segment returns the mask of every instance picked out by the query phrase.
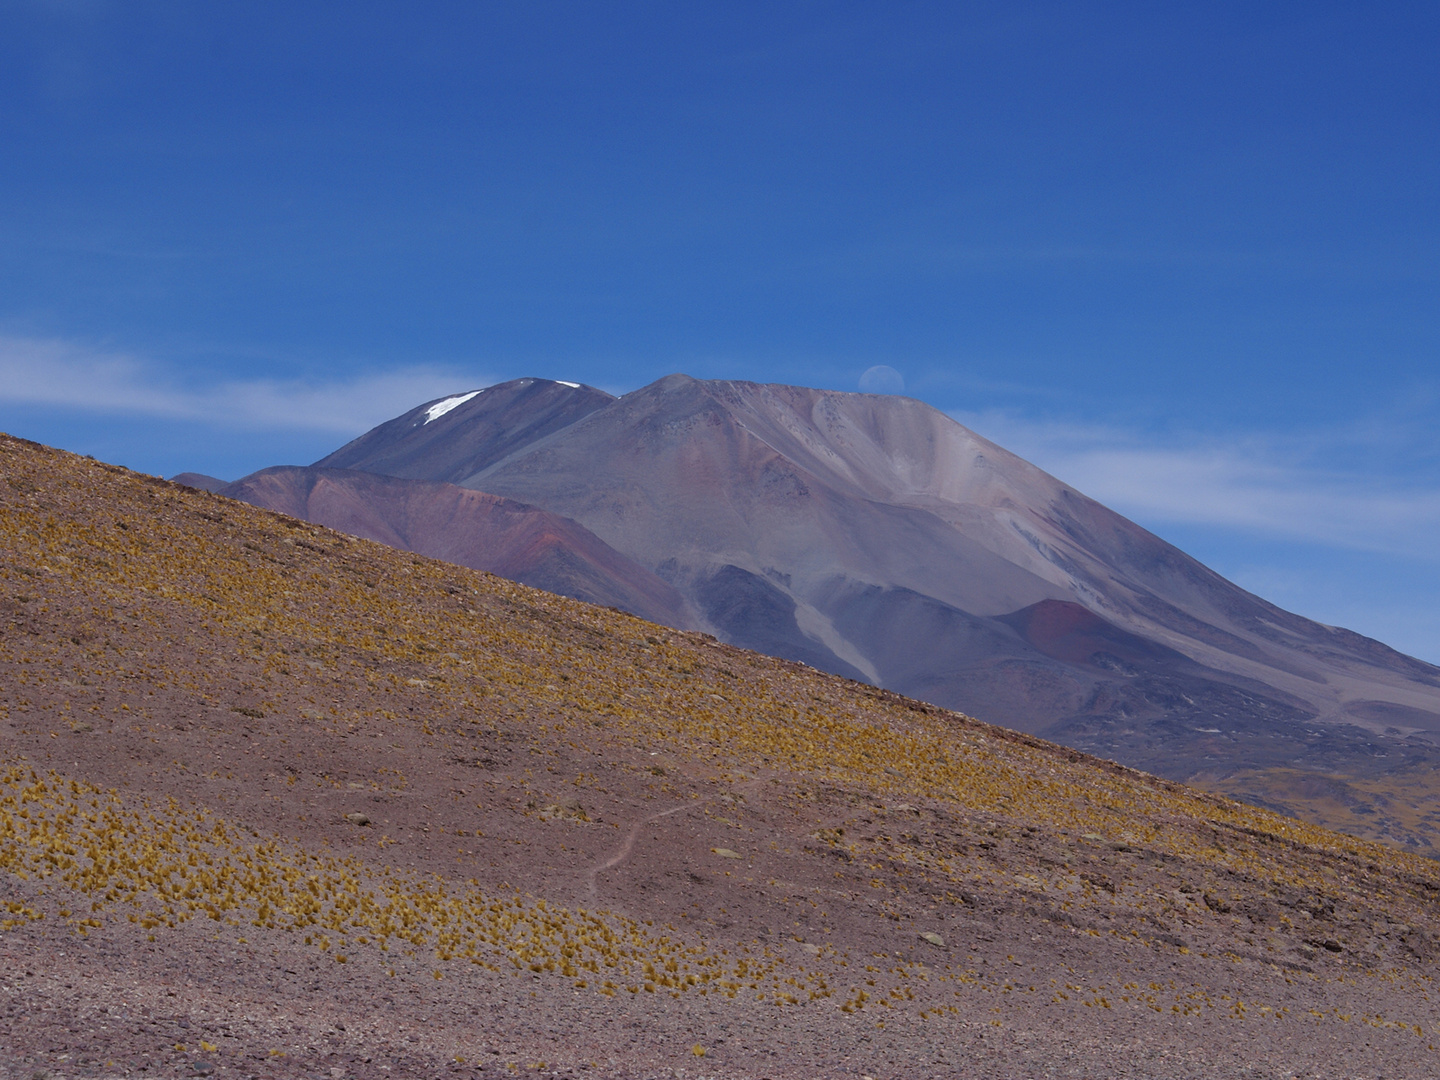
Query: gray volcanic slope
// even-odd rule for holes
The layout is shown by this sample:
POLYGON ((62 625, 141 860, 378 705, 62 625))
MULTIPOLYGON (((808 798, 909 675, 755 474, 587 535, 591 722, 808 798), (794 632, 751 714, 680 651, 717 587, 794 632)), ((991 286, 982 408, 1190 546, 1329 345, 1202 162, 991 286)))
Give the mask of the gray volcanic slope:
POLYGON ((1428 806, 1402 805, 1397 770, 1429 773, 1440 734, 1440 670, 1356 634, 1300 618, 1245 592, 1162 540, 920 402, 909 399, 674 376, 617 399, 593 389, 529 378, 420 407, 360 438, 319 463, 425 480, 445 480, 544 508, 579 523, 617 551, 676 586, 706 628, 729 642, 796 659, 1179 778, 1200 778, 1282 809, 1318 796, 1295 790, 1325 776, 1342 825, 1429 848, 1433 833, 1428 806))

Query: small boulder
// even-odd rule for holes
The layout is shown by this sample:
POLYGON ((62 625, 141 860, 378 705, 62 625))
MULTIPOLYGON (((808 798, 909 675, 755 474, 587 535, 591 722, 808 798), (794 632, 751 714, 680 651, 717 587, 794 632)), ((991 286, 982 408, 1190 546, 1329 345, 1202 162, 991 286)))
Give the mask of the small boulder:
POLYGON ((712 852, 723 858, 732 859, 739 859, 743 857, 737 852, 727 848, 711 848, 712 852))
POLYGON ((362 812, 352 812, 344 815, 345 820, 357 826, 370 826, 371 820, 367 815, 362 812))
POLYGON ((933 945, 938 947, 945 948, 945 943, 944 938, 938 933, 926 931, 919 934, 920 938, 933 945))

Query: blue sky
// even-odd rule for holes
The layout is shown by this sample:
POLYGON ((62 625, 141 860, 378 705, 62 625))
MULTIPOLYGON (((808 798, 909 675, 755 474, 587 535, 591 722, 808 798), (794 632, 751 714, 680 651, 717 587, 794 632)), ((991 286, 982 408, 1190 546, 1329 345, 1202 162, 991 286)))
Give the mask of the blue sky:
POLYGON ((1440 661, 1440 8, 1433 4, 845 3, 191 4, 0 0, 0 429, 161 474, 194 469, 231 478, 275 462, 309 462, 374 423, 438 394, 530 373, 628 391, 670 371, 851 389, 877 364, 899 371, 906 389, 1122 511, 1268 599, 1440 661))

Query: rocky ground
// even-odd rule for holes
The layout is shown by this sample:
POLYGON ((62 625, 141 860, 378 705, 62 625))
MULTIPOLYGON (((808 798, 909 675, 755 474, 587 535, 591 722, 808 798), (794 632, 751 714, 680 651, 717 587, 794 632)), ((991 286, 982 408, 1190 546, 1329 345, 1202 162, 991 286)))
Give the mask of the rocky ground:
POLYGON ((536 1074, 607 1077, 1424 1076, 1440 1074, 1436 864, 1166 782, 790 663, 772 660, 15 440, 0 454, 0 1076, 396 1077, 536 1074))

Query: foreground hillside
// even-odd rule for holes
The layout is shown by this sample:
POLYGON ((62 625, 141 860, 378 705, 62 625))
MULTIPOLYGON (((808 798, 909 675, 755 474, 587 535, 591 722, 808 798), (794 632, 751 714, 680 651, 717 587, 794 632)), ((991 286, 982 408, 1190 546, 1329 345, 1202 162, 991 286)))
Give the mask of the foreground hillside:
POLYGON ((429 1075, 996 1076, 1425 1075, 1437 1071, 1440 866, 1142 774, 860 684, 52 450, 0 436, 0 1011, 0 1075, 410 1076, 429 1075))

